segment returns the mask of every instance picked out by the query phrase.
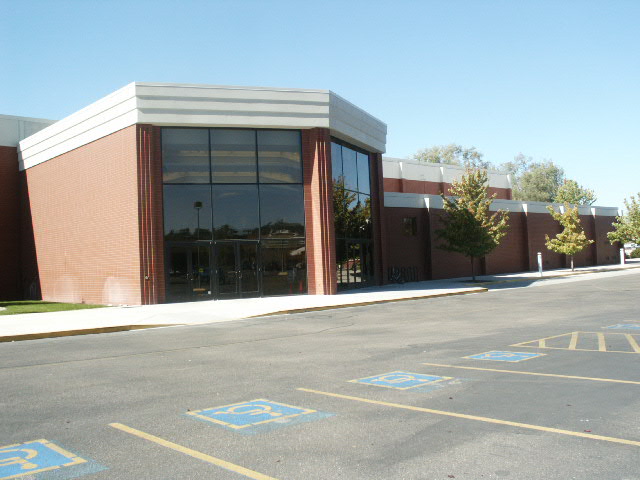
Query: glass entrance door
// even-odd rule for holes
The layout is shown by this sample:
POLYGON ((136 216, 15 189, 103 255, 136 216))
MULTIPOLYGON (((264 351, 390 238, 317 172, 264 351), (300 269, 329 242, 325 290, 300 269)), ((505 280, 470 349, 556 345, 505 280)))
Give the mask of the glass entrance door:
POLYGON ((259 296, 260 292, 258 269, 258 243, 242 241, 222 241, 215 242, 216 280, 216 293, 218 298, 235 298, 259 296))
POLYGON ((180 245, 168 247, 167 258, 168 279, 167 284, 167 300, 174 302, 179 302, 212 299, 211 272, 211 250, 209 245, 180 245))

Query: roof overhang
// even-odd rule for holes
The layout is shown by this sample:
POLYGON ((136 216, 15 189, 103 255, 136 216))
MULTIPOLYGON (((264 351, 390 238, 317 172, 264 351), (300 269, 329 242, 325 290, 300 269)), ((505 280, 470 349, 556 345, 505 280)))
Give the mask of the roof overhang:
POLYGON ((329 90, 315 90, 251 87, 150 83, 134 82, 23 140, 19 143, 20 169, 29 168, 134 124, 148 124, 163 126, 307 129, 317 127, 328 128, 333 136, 370 151, 384 153, 386 144, 387 125, 329 90))

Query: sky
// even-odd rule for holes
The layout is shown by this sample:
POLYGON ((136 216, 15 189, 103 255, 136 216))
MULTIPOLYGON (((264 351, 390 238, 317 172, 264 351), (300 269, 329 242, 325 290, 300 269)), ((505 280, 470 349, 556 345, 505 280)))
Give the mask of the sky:
POLYGON ((597 192, 597 205, 623 207, 623 200, 640 191, 640 0, 571 1, 425 0, 343 0, 339 1, 223 0, 126 0, 0 0, 0 114, 60 119, 133 81, 330 89, 388 124, 387 156, 407 157, 424 147, 453 143, 476 148, 489 160, 500 165, 520 153, 539 161, 549 158, 564 169, 568 177, 597 192))

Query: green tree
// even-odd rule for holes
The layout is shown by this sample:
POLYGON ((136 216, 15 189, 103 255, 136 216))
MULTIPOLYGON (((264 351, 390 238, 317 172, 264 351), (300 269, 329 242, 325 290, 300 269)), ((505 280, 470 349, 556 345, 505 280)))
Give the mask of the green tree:
POLYGON ((558 189, 554 201, 556 203, 567 203, 575 205, 593 205, 597 199, 593 190, 588 189, 583 187, 573 180, 564 180, 563 184, 558 189))
POLYGON ((463 166, 467 168, 480 168, 485 169, 491 167, 491 162, 483 160, 483 154, 474 147, 465 148, 460 145, 451 143, 453 144, 434 146, 422 149, 415 153, 412 158, 416 160, 428 163, 438 163, 463 166))
POLYGON ((614 230, 607 234, 609 240, 612 244, 618 242, 622 244, 630 242, 640 246, 640 191, 637 198, 632 195, 629 200, 625 199, 624 202, 626 209, 626 213, 621 216, 616 217, 616 220, 613 224, 614 230))
POLYGON ((558 190, 564 181, 564 170, 560 167, 556 165, 550 160, 544 160, 540 162, 534 162, 532 157, 528 157, 520 153, 512 161, 501 164, 498 168, 511 176, 513 199, 523 201, 530 201, 553 202, 556 196, 558 190))
POLYGON ((371 226, 371 209, 370 198, 367 198, 365 202, 360 202, 356 193, 346 190, 345 185, 344 178, 341 177, 333 183, 333 197, 334 221, 336 236, 342 238, 364 238, 368 237, 371 226))
POLYGON ((595 242, 587 238, 581 225, 579 217, 578 206, 572 207, 568 204, 564 204, 564 212, 556 212, 551 205, 546 207, 554 219, 559 222, 563 228, 562 232, 556 235, 556 238, 550 239, 548 235, 545 235, 547 248, 557 253, 568 255, 570 257, 571 269, 574 272, 574 255, 580 252, 587 246, 595 242))
POLYGON ((467 169, 460 181, 453 181, 451 188, 452 197, 442 196, 444 204, 443 228, 436 231, 436 235, 444 242, 439 248, 449 251, 460 253, 470 258, 472 278, 476 280, 474 265, 475 259, 483 257, 495 249, 506 234, 508 226, 508 215, 506 211, 499 210, 491 215, 490 210, 491 204, 496 195, 488 196, 487 192, 488 176, 485 170, 467 169))

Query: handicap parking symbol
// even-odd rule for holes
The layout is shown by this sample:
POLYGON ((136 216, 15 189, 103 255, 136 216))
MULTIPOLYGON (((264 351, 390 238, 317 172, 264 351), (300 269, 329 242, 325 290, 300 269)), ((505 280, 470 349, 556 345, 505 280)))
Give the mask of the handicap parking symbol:
POLYGON ((354 383, 360 383, 402 390, 406 390, 411 388, 418 387, 437 382, 452 379, 452 377, 444 377, 399 371, 396 371, 387 373, 350 381, 354 383))
POLYGON ((636 330, 634 329, 640 330, 640 324, 615 324, 617 325, 613 325, 605 327, 603 328, 610 329, 621 329, 636 330))
POLYGON ((19 444, 11 445, 0 447, 0 480, 9 479, 84 463, 88 461, 46 440, 42 439, 19 444))
POLYGON ((485 352, 485 353, 468 356, 463 358, 482 360, 489 360, 511 362, 518 362, 535 358, 545 355, 540 353, 522 352, 498 351, 485 352))
POLYGON ((251 401, 207 409, 187 412, 187 414, 206 421, 213 422, 234 429, 240 429, 265 424, 272 422, 285 422, 289 419, 296 417, 317 413, 315 410, 307 409, 284 404, 264 399, 257 399, 251 401))

